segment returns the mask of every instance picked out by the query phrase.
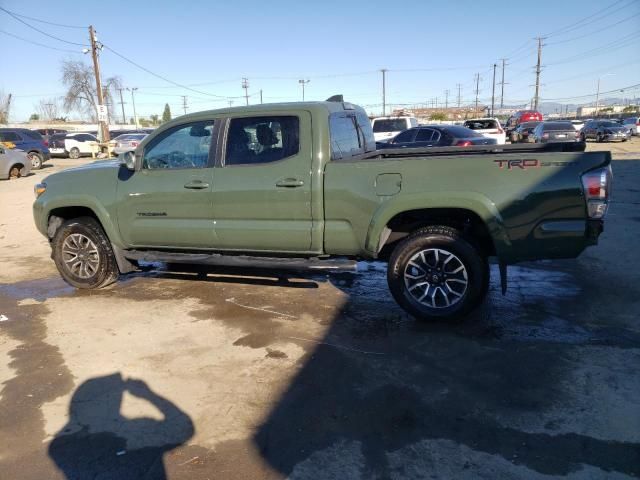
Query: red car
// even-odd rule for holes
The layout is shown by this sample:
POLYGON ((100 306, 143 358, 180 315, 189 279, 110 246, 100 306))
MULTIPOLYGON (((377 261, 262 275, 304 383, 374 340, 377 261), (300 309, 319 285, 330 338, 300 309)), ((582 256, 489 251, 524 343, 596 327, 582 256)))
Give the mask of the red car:
POLYGON ((511 132, 517 128, 521 124, 527 122, 539 122, 543 121, 543 116, 540 112, 533 110, 522 110, 517 112, 508 119, 504 127, 508 138, 510 138, 511 132))

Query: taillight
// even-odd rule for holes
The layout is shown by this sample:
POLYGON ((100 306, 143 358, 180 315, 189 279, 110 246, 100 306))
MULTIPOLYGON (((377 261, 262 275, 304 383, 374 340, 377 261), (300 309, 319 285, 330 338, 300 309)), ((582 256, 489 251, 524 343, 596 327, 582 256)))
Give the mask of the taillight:
POLYGON ((43 140, 42 142, 45 147, 48 147, 49 146, 49 142, 47 140, 43 140))
POLYGON ((472 145, 472 142, 467 140, 468 141, 465 141, 461 140, 457 142, 455 146, 466 147, 472 145))
POLYGON ((130 144, 132 147, 136 147, 140 144, 138 142, 132 141, 134 142, 130 142, 130 144))
POLYGON ((582 177, 582 183, 587 203, 588 217, 595 219, 599 219, 604 217, 607 211, 608 201, 610 194, 612 175, 610 166, 585 173, 582 177))
POLYGON ((546 132, 542 134, 542 138, 547 139, 549 138, 549 134, 550 133, 546 132))

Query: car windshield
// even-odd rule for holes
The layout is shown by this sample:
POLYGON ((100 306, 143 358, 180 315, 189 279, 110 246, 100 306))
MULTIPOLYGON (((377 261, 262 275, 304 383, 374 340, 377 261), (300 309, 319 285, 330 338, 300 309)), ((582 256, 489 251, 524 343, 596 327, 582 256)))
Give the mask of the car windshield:
POLYGON ((569 122, 545 122, 543 125, 544 130, 547 131, 573 130, 575 130, 574 129, 573 125, 569 122))
POLYGON ((468 128, 460 126, 448 126, 443 129, 452 135, 457 138, 465 138, 482 137, 482 135, 468 128))
POLYGON ((376 133, 402 131, 407 128, 407 122, 401 118, 396 119, 374 119, 373 124, 373 132, 376 133))
POLYGON ((496 120, 489 119, 485 120, 469 120, 464 123, 464 126, 468 128, 473 130, 496 129, 498 128, 498 124, 496 120))

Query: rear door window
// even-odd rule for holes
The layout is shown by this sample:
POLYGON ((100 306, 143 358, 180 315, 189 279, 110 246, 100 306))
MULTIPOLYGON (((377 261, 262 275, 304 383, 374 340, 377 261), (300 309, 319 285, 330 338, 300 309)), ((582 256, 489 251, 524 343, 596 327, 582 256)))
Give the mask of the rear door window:
POLYGON ((416 135, 417 130, 415 129, 411 129, 400 133, 394 138, 392 143, 408 143, 413 142, 416 135))
POLYGON ((435 135, 435 131, 431 129, 427 128, 423 128, 418 130, 415 141, 418 142, 429 142, 433 140, 435 135))
POLYGON ((300 148, 300 124, 298 116, 266 116, 260 117, 233 118, 230 122, 227 137, 226 148, 225 165, 263 164, 278 161, 296 155, 300 148))

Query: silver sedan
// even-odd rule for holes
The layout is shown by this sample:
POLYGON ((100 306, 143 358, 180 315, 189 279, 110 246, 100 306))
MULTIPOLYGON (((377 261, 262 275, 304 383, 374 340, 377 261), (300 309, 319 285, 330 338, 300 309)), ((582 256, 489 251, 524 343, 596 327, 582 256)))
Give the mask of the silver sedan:
POLYGON ((31 167, 31 163, 26 152, 18 149, 11 149, 5 146, 0 143, 0 179, 5 179, 18 178, 22 176, 26 176, 30 173, 31 167))
POLYGON ((113 140, 115 143, 114 151, 115 155, 119 155, 127 152, 134 151, 140 143, 148 134, 125 134, 117 137, 113 140))

